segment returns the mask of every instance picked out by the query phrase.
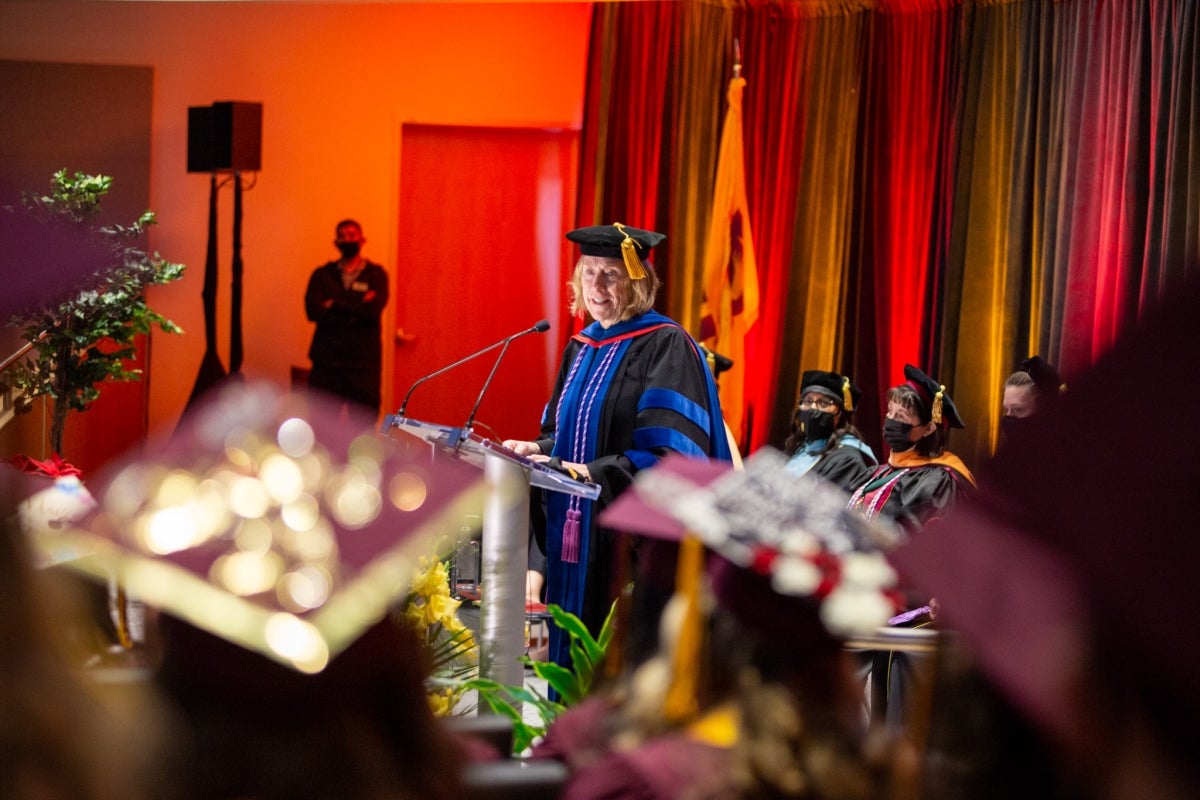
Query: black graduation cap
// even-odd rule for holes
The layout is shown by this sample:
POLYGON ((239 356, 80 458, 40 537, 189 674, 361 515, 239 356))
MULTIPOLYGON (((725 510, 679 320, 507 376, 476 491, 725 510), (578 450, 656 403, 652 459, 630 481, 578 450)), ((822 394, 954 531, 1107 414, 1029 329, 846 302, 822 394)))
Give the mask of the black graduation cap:
POLYGON ((714 351, 701 342, 696 342, 699 348, 714 376, 718 376, 734 366, 734 361, 730 358, 714 351))
POLYGON ((924 405, 930 419, 937 424, 958 428, 965 427, 956 407, 944 385, 940 384, 911 364, 905 364, 904 373, 908 385, 915 390, 924 405))
POLYGON ((858 404, 862 394, 860 389, 851 382, 850 378, 834 372, 818 370, 808 370, 803 373, 801 383, 801 395, 810 392, 816 392, 832 398, 839 402, 845 411, 852 412, 858 404))
POLYGON ((646 276, 645 268, 642 262, 648 257, 650 250, 666 239, 664 234, 628 226, 618 222, 610 225, 599 225, 580 228, 567 232, 566 238, 580 245, 582 255, 621 259, 625 262, 630 279, 639 280, 646 276))
POLYGON ((1058 372, 1054 367, 1038 355, 1034 355, 1022 361, 1017 371, 1026 372, 1032 379, 1040 394, 1049 399, 1053 399, 1066 390, 1066 386, 1058 372))

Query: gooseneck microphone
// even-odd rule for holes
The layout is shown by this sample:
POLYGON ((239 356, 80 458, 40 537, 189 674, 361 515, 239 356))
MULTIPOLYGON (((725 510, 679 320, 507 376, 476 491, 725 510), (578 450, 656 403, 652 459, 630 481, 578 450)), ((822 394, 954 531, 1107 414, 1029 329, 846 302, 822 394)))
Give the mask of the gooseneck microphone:
POLYGON ((420 378, 412 384, 405 396, 396 416, 403 417, 408 403, 415 389, 423 383, 499 347, 503 348, 487 379, 484 384, 483 390, 471 411, 466 427, 469 427, 474 418, 475 414, 503 356, 511 342, 516 339, 531 333, 542 333, 550 329, 549 321, 543 319, 537 322, 534 326, 507 337, 442 368, 420 378))
POLYGON ((541 333, 547 331, 550 327, 548 320, 540 320, 531 328, 509 337, 502 342, 503 346, 490 372, 481 389, 479 396, 471 410, 466 422, 463 427, 468 430, 470 429, 476 414, 486 392, 511 342, 520 337, 530 333, 541 333))

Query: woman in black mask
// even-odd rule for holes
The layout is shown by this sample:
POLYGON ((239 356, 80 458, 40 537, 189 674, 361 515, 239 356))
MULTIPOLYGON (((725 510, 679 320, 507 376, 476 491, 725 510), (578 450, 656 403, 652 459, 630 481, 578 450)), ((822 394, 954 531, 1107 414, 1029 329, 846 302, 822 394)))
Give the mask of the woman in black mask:
POLYGON ((904 367, 906 383, 889 389, 887 396, 888 407, 883 436, 890 450, 888 462, 860 475, 849 505, 870 518, 882 514, 902 524, 911 534, 954 504, 961 494, 974 486, 974 478, 961 459, 946 449, 948 429, 965 427, 946 388, 910 364, 904 367))
POLYGON ((823 477, 848 491, 852 490, 863 473, 879 463, 873 451, 862 439, 862 435, 851 423, 851 417, 862 393, 847 377, 831 371, 809 370, 803 373, 801 383, 802 388, 793 417, 791 431, 783 449, 791 456, 786 469, 796 475, 811 473, 823 477))
POLYGON ((1000 422, 1001 430, 1008 438, 1022 434, 1032 417, 1043 412, 1066 391, 1066 385, 1054 367, 1039 356, 1035 355, 1022 361, 1016 372, 1007 378, 1004 385, 1002 406, 1003 412, 1000 422))

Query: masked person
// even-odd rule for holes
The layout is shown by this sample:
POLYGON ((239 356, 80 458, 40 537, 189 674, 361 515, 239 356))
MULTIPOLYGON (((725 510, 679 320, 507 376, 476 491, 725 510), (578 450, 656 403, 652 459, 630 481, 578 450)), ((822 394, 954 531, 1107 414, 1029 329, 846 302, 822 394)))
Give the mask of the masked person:
POLYGON ((786 468, 793 474, 802 475, 810 472, 826 479, 849 491, 854 487, 856 478, 879 463, 874 452, 862 439, 862 435, 850 421, 862 393, 847 377, 830 371, 809 370, 802 373, 802 390, 793 417, 791 433, 785 443, 785 452, 791 456, 786 468))
POLYGON ((350 218, 337 223, 334 244, 342 256, 337 260, 329 261, 311 274, 305 294, 306 317, 316 325, 309 351, 312 368, 308 381, 309 386, 369 409, 374 415, 379 413, 382 350, 381 333, 381 316, 389 297, 388 275, 383 267, 362 257, 361 248, 366 241, 360 224, 350 218))
POLYGON ((900 523, 911 533, 920 529, 931 519, 940 515, 955 503, 963 493, 974 486, 974 478, 962 460, 947 450, 947 436, 949 427, 963 428, 964 424, 949 394, 943 386, 912 365, 906 365, 904 371, 906 382, 887 390, 888 410, 882 435, 890 450, 887 463, 864 473, 856 483, 849 505, 872 519, 881 514, 900 523))
MULTIPOLYGON (((618 556, 617 535, 596 523, 596 514, 631 485, 636 473, 651 466, 668 453, 731 459, 714 378, 694 340, 681 326, 652 309, 659 281, 647 257, 666 237, 659 233, 616 224, 585 227, 568 233, 566 238, 580 245, 581 255, 569 284, 572 314, 594 320, 567 344, 537 441, 505 440, 504 445, 523 455, 548 461, 602 487, 596 501, 546 492, 545 554, 547 559, 546 600, 580 617, 594 635, 598 632, 615 598, 622 575, 634 574, 634 623, 629 647, 633 650, 652 647, 653 643, 637 644, 640 632, 657 630, 657 611, 670 595, 670 575, 660 595, 650 588, 654 577, 628 570, 618 556)), ((556 662, 570 667, 569 638, 555 626, 550 631, 550 656, 556 662)), ((636 543, 635 561, 645 564, 648 544, 636 543)))
POLYGON ((1023 429, 1029 419, 1036 414, 1044 412, 1066 389, 1066 385, 1054 367, 1039 356, 1035 355, 1022 361, 1017 370, 1006 379, 1004 387, 1001 427, 1007 436, 1023 429))

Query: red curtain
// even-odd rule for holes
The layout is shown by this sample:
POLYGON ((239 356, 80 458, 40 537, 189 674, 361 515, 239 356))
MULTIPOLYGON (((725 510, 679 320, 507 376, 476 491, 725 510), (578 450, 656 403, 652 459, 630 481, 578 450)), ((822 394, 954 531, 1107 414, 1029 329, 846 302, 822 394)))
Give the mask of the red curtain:
POLYGON ((585 126, 583 213, 604 222, 634 214, 671 237, 658 266, 668 285, 663 309, 698 334, 700 259, 735 35, 742 43, 748 200, 762 291, 760 319, 746 336, 748 438, 744 451, 783 441, 803 368, 849 372, 874 402, 863 402, 857 422, 877 445, 882 394, 910 361, 945 383, 968 423, 950 444, 971 466, 986 457, 995 443, 1003 379, 1023 357, 1040 352, 1069 378, 1091 364, 1137 316, 1200 269, 1200 168, 1192 142, 1200 140, 1197 2, 1190 0, 972 2, 968 0, 732 0, 719 4, 687 1, 597 5, 585 126))

